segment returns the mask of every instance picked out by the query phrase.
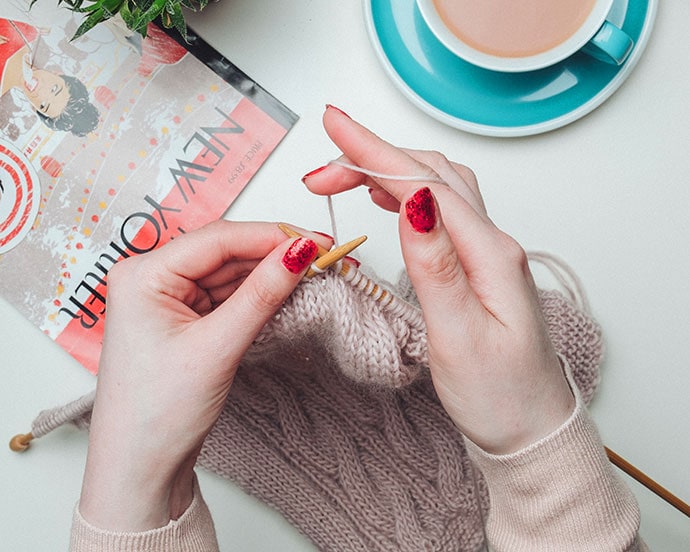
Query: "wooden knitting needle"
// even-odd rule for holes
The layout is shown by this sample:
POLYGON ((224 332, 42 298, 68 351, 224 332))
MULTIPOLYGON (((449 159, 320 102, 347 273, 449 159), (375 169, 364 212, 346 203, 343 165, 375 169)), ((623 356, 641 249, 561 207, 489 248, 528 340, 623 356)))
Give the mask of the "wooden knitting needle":
MULTIPOLYGON (((291 228, 287 225, 283 223, 279 223, 278 227, 287 237, 293 238, 304 237, 304 236, 291 228)), ((320 257, 328 253, 328 250, 317 243, 318 252, 316 257, 320 257)))
MULTIPOLYGON (((361 278, 357 282, 357 286, 368 296, 375 297, 377 301, 387 305, 392 304, 396 297, 378 284, 361 273, 359 273, 361 278)), ((288 237, 303 237, 303 236, 283 223, 279 223, 278 226, 288 237)), ((342 264, 339 274, 341 276, 345 276, 349 274, 350 270, 357 270, 352 264, 346 262, 342 264)), ((318 257, 322 257, 329 253, 327 249, 317 245, 319 249, 318 257)), ((353 242, 363 241, 367 238, 364 236, 353 242)), ((307 276, 313 276, 313 270, 311 275, 308 271, 307 276)), ((340 256, 335 262, 341 258, 340 256)))
POLYGON ((318 257, 313 263, 311 268, 307 272, 306 276, 311 277, 318 273, 322 272, 342 259, 367 240, 367 236, 362 236, 329 251, 323 255, 318 257))
MULTIPOLYGON (((328 250, 317 244, 318 251, 317 258, 313 264, 317 269, 316 271, 310 268, 305 277, 311 277, 318 273, 318 270, 323 271, 345 257, 366 240, 368 236, 362 236, 332 250, 328 250)), ((295 238, 304 236, 283 223, 279 223, 278 226, 281 231, 289 237, 295 238)), ((347 274, 350 268, 350 264, 344 263, 343 264, 339 274, 343 275, 347 274)))
POLYGON ((688 517, 690 517, 690 505, 689 505, 666 489, 609 448, 605 447, 606 453, 611 463, 640 483, 661 498, 688 517))

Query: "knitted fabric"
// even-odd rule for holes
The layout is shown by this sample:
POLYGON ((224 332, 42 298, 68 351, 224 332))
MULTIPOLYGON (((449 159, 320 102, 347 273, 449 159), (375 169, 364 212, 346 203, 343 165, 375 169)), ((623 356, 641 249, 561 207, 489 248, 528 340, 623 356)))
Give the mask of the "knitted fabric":
MULTIPOLYGON (((424 323, 407 278, 401 279, 396 295, 407 301, 405 313, 383 307, 381 303, 361 293, 335 274, 327 273, 302 283, 260 334, 240 367, 222 414, 206 440, 198 464, 230 480, 279 511, 323 551, 476 551, 483 545, 483 522, 489 506, 483 478, 475 477, 462 437, 437 400, 428 372, 424 323)), ((600 328, 586 312, 556 291, 540 291, 540 298, 552 341, 558 352, 567 360, 585 402, 590 400, 597 385, 603 349, 600 328)), ((88 399, 40 414, 33 426, 35 437, 68 420, 87 425, 90 411, 88 399)))

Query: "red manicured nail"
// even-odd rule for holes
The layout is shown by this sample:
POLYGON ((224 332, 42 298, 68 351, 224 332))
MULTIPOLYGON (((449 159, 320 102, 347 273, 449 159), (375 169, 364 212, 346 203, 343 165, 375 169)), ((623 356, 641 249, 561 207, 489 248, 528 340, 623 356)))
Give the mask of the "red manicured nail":
POLYGON ((428 233, 436 226, 436 208, 434 199, 430 189, 427 186, 418 190, 413 196, 409 198, 405 205, 406 213, 407 218, 414 230, 420 233, 428 233))
POLYGON ((344 260, 346 260, 354 265, 358 268, 361 266, 361 262, 355 258, 350 256, 346 256, 345 255, 344 260))
POLYGON ((304 183, 306 179, 325 170, 328 166, 329 165, 325 165, 311 171, 303 176, 301 180, 304 183))
POLYGON ((351 117, 345 112, 341 109, 331 104, 326 104, 326 108, 329 109, 333 109, 345 116, 351 119, 351 117))
POLYGON ((316 256, 318 248, 315 242, 307 238, 299 238, 292 243, 282 258, 282 263, 286 269, 294 274, 298 274, 308 267, 316 256))

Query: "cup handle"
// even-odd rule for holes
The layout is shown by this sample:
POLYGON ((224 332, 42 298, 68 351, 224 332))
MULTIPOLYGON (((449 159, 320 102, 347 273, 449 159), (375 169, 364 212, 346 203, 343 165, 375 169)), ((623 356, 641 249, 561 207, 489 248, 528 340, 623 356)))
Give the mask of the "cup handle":
POLYGON ((633 40, 623 31, 608 21, 605 21, 593 38, 582 48, 583 52, 598 60, 617 65, 623 64, 629 55, 633 48, 634 44, 633 40))

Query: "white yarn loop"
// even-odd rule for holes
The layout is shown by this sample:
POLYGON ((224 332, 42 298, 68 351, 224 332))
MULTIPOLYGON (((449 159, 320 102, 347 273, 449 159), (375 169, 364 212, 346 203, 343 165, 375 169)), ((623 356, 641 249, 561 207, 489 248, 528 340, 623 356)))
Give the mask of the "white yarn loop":
POLYGON ((548 269, 571 301, 589 315, 591 311, 588 299, 583 286, 579 278, 572 268, 564 261, 555 255, 550 253, 539 251, 527 251, 528 261, 540 263, 548 269))
MULTIPOLYGON (((350 269, 346 274, 342 275, 343 279, 365 295, 378 302, 393 314, 414 325, 421 317, 420 309, 399 298, 379 283, 366 276, 351 263, 350 269)), ((445 181, 439 177, 430 175, 393 175, 370 170, 338 159, 334 159, 328 163, 336 165, 376 178, 389 180, 408 181, 431 182, 447 185, 445 181)), ((338 246, 336 219, 332 195, 327 195, 327 202, 332 234, 334 238, 333 248, 338 246)), ((342 260, 335 265, 335 272, 340 274, 342 267, 342 260)), ((312 269, 317 273, 323 273, 324 271, 312 265, 312 269)))
POLYGON ((336 159, 329 162, 329 164, 334 164, 371 177, 388 180, 409 181, 429 182, 442 184, 446 185, 446 182, 440 177, 428 175, 395 175, 377 172, 348 163, 338 159, 336 159))

